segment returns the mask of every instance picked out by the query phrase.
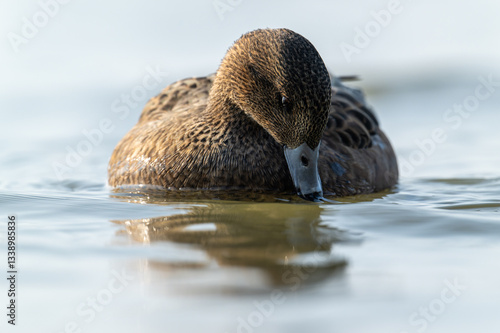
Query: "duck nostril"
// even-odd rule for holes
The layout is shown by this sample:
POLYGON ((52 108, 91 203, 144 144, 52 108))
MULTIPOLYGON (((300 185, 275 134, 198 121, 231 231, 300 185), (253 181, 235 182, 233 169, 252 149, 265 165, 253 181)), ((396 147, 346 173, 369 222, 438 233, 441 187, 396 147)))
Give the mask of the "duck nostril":
POLYGON ((309 159, 307 157, 303 156, 301 156, 301 162, 304 167, 307 167, 309 163, 309 159))

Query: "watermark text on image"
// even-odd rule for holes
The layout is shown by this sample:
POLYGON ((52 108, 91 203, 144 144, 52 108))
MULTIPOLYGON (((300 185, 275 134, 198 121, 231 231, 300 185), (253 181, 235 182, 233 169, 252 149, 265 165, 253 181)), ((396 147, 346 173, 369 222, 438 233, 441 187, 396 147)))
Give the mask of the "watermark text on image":
MULTIPOLYGON (((438 297, 432 299, 425 305, 421 306, 408 317, 408 324, 414 328, 416 332, 421 333, 425 332, 431 324, 437 321, 440 315, 442 315, 452 303, 456 302, 458 299, 467 288, 467 287, 459 282, 457 277, 453 281, 453 282, 446 278, 443 282, 444 286, 441 290, 438 297)), ((409 331, 402 331, 399 333, 409 333, 414 330, 409 331)))
POLYGON ((100 146, 103 141, 105 136, 115 131, 117 118, 121 121, 125 120, 129 115, 131 110, 137 107, 147 99, 150 92, 158 88, 163 82, 167 76, 167 73, 163 71, 158 67, 154 68, 150 66, 146 66, 146 74, 143 78, 140 84, 136 85, 127 93, 123 93, 111 103, 111 109, 112 117, 105 117, 100 119, 97 126, 94 128, 81 130, 83 138, 74 145, 67 145, 65 157, 63 161, 53 161, 52 166, 53 170, 59 180, 61 180, 73 169, 77 167, 83 162, 84 158, 90 155, 96 147, 100 146))
POLYGON ((220 20, 223 21, 225 17, 226 13, 231 12, 244 1, 242 0, 213 0, 212 4, 220 20))
POLYGON ((19 48, 22 44, 26 44, 38 35, 40 30, 47 26, 50 20, 58 14, 62 5, 68 4, 71 0, 38 0, 39 8, 30 18, 24 16, 22 19, 22 24, 18 33, 12 31, 7 33, 7 37, 13 50, 17 53, 19 52, 19 48))
MULTIPOLYGON (((253 303, 255 309, 244 316, 238 316, 236 319, 237 323, 236 328, 236 333, 253 333, 264 324, 266 320, 272 316, 280 305, 284 304, 287 300, 287 296, 284 290, 275 287, 271 292, 267 298, 259 301, 255 300, 253 303)), ((307 281, 324 260, 331 259, 330 254, 320 251, 320 245, 311 255, 299 265, 293 265, 284 271, 281 277, 283 283, 287 286, 289 291, 297 291, 303 283, 307 281)), ((339 261, 339 267, 344 266, 345 261, 339 261)))
POLYGON ((437 127, 433 129, 429 137, 422 139, 417 139, 414 141, 417 148, 413 150, 407 155, 398 159, 402 176, 411 176, 417 167, 423 165, 428 158, 436 151, 438 146, 446 142, 448 138, 448 132, 451 130, 456 130, 461 127, 465 119, 469 118, 480 106, 482 102, 488 99, 495 93, 497 88, 500 87, 500 81, 495 81, 493 74, 489 74, 487 77, 483 76, 478 77, 478 83, 472 93, 464 98, 460 103, 456 103, 451 107, 444 111, 442 118, 447 127, 437 127))
POLYGON ((354 29, 354 36, 352 42, 342 42, 339 46, 346 61, 350 63, 354 55, 358 55, 371 44, 372 40, 378 37, 384 29, 390 25, 395 16, 400 14, 403 10, 403 6, 399 0, 390 0, 387 4, 386 8, 376 11, 371 11, 370 14, 371 20, 366 23, 361 29, 358 25, 354 29))
POLYGON ((7 295, 8 299, 7 312, 7 323, 11 325, 16 325, 18 310, 17 298, 18 292, 18 273, 17 250, 18 246, 17 239, 18 241, 17 226, 17 218, 14 214, 7 216, 7 266, 6 273, 8 282, 7 287, 7 295))
POLYGON ((75 313, 77 318, 69 321, 64 325, 63 329, 56 333, 81 333, 85 331, 84 327, 95 320, 98 314, 105 310, 107 306, 109 306, 116 296, 124 291, 127 286, 134 280, 134 276, 130 275, 123 268, 121 272, 114 270, 111 271, 111 276, 106 286, 87 298, 76 306, 75 313))

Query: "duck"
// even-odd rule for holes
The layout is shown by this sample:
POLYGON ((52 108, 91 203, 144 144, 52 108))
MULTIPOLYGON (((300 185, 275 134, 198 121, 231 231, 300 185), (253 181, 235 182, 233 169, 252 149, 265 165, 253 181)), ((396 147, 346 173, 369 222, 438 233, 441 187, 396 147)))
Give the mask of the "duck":
POLYGON ((147 102, 136 125, 122 138, 112 153, 108 167, 108 180, 111 187, 151 186, 169 191, 196 190, 236 190, 293 193, 306 200, 319 201, 329 196, 337 197, 371 193, 394 187, 398 180, 398 168, 395 153, 388 138, 380 128, 378 119, 361 90, 344 85, 343 78, 330 74, 319 53, 309 40, 291 29, 257 29, 242 35, 228 50, 215 74, 180 80, 169 85, 147 102))

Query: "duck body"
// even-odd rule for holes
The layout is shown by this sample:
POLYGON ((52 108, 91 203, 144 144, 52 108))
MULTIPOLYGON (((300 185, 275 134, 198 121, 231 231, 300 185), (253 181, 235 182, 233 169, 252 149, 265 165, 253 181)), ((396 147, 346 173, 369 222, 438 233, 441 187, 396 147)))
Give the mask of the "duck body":
POLYGON ((329 75, 312 45, 301 36, 287 29, 256 30, 243 36, 229 51, 215 75, 178 81, 166 87, 162 92, 147 103, 138 122, 117 145, 109 163, 109 182, 111 186, 154 185, 170 189, 235 189, 288 192, 297 191, 300 196, 309 192, 328 195, 343 196, 379 191, 395 185, 398 178, 396 157, 389 141, 379 127, 377 119, 359 90, 347 87, 337 78, 329 75), (311 58, 311 63, 302 65, 311 58))

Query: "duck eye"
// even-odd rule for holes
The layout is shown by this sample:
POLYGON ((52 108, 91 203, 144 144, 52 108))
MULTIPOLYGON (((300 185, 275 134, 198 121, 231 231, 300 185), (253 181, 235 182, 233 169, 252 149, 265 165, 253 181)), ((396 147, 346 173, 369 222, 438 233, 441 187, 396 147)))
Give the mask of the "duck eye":
POLYGON ((291 104, 288 98, 284 96, 282 96, 281 101, 282 104, 286 112, 291 112, 291 104))

